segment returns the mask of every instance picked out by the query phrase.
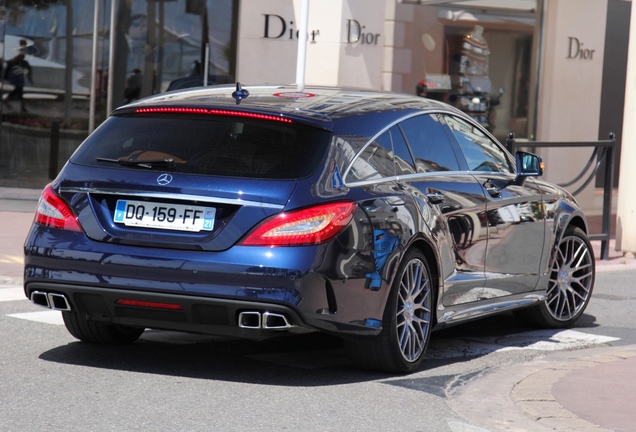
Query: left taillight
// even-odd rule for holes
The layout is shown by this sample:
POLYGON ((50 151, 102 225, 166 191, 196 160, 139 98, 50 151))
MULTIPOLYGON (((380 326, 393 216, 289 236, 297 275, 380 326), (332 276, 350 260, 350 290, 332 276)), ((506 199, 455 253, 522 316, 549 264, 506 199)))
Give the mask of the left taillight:
POLYGON ((266 220, 255 228, 240 244, 247 246, 293 246, 319 244, 328 241, 342 231, 352 219, 356 209, 356 204, 351 202, 339 202, 315 206, 294 211, 284 212, 266 220))
POLYGON ((63 199, 54 192, 49 184, 43 191, 37 206, 34 221, 38 224, 51 227, 74 231, 83 231, 75 215, 63 199))

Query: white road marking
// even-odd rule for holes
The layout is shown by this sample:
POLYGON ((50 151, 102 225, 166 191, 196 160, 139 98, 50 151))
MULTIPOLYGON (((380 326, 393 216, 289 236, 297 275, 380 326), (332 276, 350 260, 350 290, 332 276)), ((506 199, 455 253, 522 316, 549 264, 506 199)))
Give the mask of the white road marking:
POLYGON ((23 300, 27 300, 26 296, 25 296, 23 288, 21 286, 11 287, 4 287, 0 286, 0 302, 10 301, 23 300))
POLYGON ((427 358, 441 359, 477 356, 499 351, 504 351, 530 349, 545 351, 558 351, 582 349, 605 344, 619 340, 619 338, 590 334, 574 330, 539 330, 513 334, 501 337, 459 338, 436 339, 434 335, 426 353, 427 358))
POLYGON ((574 330, 564 330, 556 333, 545 331, 530 332, 507 336, 505 342, 510 343, 511 346, 507 346, 501 349, 501 351, 523 349, 531 349, 547 351, 569 350, 587 348, 593 346, 605 344, 619 340, 619 338, 590 334, 574 330))
POLYGON ((61 312, 57 311, 50 310, 42 310, 44 311, 24 313, 12 314, 7 315, 7 316, 15 318, 38 322, 47 324, 60 325, 64 325, 61 312))

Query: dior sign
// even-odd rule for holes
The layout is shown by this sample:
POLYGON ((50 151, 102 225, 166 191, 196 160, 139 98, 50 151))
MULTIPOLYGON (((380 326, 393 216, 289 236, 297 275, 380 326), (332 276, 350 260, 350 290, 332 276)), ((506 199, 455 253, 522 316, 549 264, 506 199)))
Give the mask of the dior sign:
POLYGON ((575 59, 592 60, 595 50, 591 49, 585 48, 583 43, 579 39, 575 37, 568 37, 568 52, 567 59, 575 59))
MULTIPOLYGON (((263 38, 268 39, 297 39, 299 35, 299 31, 295 29, 294 22, 285 20, 283 17, 275 14, 263 14, 264 18, 264 29, 263 38)), ((309 34, 309 40, 312 44, 316 42, 316 37, 320 34, 320 30, 312 30, 309 34)))
POLYGON ((378 33, 365 32, 366 27, 358 21, 354 19, 347 19, 347 35, 346 42, 350 44, 359 43, 370 45, 377 45, 380 34, 378 33))

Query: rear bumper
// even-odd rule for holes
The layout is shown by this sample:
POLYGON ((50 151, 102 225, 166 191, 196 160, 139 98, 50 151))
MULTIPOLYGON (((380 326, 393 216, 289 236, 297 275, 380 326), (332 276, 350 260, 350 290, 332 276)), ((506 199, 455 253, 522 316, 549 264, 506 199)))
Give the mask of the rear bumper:
POLYGON ((31 299, 35 295, 51 294, 65 299, 65 310, 82 312, 91 321, 137 327, 160 329, 259 340, 275 336, 283 332, 300 333, 312 331, 324 331, 336 334, 349 334, 372 335, 379 333, 381 329, 374 325, 369 325, 337 322, 327 314, 322 318, 306 320, 295 308, 282 304, 258 301, 220 298, 114 289, 106 289, 95 287, 41 282, 25 283, 25 294, 31 299))
POLYGON ((64 294, 72 310, 87 314, 89 320, 132 326, 253 339, 263 339, 284 331, 292 332, 318 330, 336 334, 377 335, 380 331, 387 289, 371 289, 368 275, 374 268, 370 253, 345 250, 337 243, 296 248, 235 247, 222 252, 188 251, 137 247, 106 243, 96 243, 81 233, 55 232, 57 243, 40 246, 49 230, 35 227, 25 243, 25 294, 30 298, 35 291, 40 299, 49 298, 49 293, 64 294), (174 309, 125 304, 117 304, 118 299, 144 303, 162 303, 179 306, 174 309), (266 314, 274 314, 289 325, 275 325, 265 329, 258 321, 268 319, 266 314), (243 327, 239 325, 241 313, 247 313, 243 327))
POLYGON ((139 327, 160 329, 252 339, 261 339, 275 335, 279 330, 302 332, 312 330, 293 309, 283 305, 226 299, 211 298, 172 294, 150 293, 127 290, 104 289, 92 287, 33 282, 27 284, 25 288, 28 297, 33 293, 55 293, 66 297, 70 310, 83 312, 92 321, 139 327), (251 319, 240 322, 239 317, 244 312, 263 314, 267 313, 285 317, 290 326, 269 325, 261 319, 257 321, 251 319), (121 304, 122 300, 129 303, 134 301, 137 306, 121 304))

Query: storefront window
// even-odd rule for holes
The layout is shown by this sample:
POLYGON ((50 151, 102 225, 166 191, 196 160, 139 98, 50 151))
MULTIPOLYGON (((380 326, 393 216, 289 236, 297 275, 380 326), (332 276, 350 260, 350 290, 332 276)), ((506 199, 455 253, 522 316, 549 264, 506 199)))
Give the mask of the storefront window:
POLYGON ((411 48, 411 68, 402 75, 402 80, 411 84, 414 93, 450 103, 474 118, 501 140, 505 140, 509 132, 514 132, 518 138, 528 137, 533 40, 536 29, 534 11, 529 2, 514 3, 505 7, 489 7, 480 1, 447 2, 441 0, 437 6, 434 1, 403 0, 403 3, 412 3, 413 19, 405 23, 405 46, 411 48))
POLYGON ((204 84, 206 71, 208 84, 233 82, 235 73, 237 0, 114 0, 116 26, 112 39, 110 28, 112 5, 111 0, 5 0, 0 6, 0 48, 2 52, 2 68, 0 89, 3 99, 0 109, 0 187, 17 187, 40 188, 56 176, 61 166, 88 134, 92 79, 94 75, 95 115, 93 125, 99 125, 107 116, 108 107, 115 108, 137 98, 176 88, 191 87, 204 84), (92 70, 95 7, 98 12, 96 71, 92 70), (110 40, 115 43, 111 51, 110 40))

